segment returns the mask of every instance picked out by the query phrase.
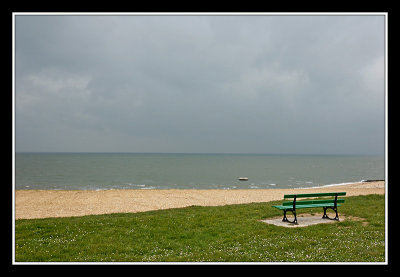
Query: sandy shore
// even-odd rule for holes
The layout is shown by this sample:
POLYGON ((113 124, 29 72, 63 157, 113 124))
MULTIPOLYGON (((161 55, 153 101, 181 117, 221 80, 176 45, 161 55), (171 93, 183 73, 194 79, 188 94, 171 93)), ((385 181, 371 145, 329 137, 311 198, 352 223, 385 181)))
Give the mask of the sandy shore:
POLYGON ((86 191, 78 190, 65 191, 55 190, 16 190, 15 195, 15 218, 20 219, 79 216, 96 214, 140 212, 152 210, 165 209, 183 207, 194 205, 203 206, 212 206, 258 202, 265 202, 282 199, 284 194, 293 193, 347 191, 347 196, 373 194, 385 194, 385 186, 384 181, 378 181, 320 188, 302 189, 257 189, 235 190, 119 190, 86 191))

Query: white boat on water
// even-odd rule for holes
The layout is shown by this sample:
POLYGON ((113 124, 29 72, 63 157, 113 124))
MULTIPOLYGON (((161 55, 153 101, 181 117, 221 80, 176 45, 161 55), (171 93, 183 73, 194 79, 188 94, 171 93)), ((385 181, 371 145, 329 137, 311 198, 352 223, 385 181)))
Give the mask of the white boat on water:
POLYGON ((238 180, 241 181, 248 181, 248 178, 246 177, 239 177, 238 180))

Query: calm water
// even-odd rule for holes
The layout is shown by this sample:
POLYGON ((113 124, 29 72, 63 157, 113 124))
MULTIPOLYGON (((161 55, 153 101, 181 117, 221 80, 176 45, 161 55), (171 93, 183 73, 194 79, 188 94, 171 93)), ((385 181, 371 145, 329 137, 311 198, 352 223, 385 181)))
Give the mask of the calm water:
POLYGON ((266 155, 244 154, 167 154, 117 153, 16 153, 15 158, 15 189, 76 189, 80 190, 105 189, 252 189, 312 187, 353 182, 372 179, 384 179, 385 175, 384 164, 384 156, 352 156, 330 155, 266 155), (248 177, 249 181, 238 181, 238 177, 248 177))

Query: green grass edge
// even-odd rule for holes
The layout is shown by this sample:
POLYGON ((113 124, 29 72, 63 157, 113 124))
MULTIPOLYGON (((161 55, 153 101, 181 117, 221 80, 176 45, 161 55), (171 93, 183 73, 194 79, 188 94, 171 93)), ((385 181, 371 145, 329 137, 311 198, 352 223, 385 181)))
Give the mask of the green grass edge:
MULTIPOLYGON (((298 228, 287 228, 266 224, 259 220, 279 216, 283 213, 271 206, 281 204, 281 201, 207 207, 199 206, 136 213, 96 215, 78 217, 35 219, 20 219, 15 221, 15 262, 234 262, 385 262, 385 200, 384 195, 368 195, 360 196, 346 197, 346 201, 339 209, 339 214, 353 219, 327 224, 321 224, 298 228)), ((311 209, 299 210, 298 214, 307 213, 322 214, 322 209, 311 209)))

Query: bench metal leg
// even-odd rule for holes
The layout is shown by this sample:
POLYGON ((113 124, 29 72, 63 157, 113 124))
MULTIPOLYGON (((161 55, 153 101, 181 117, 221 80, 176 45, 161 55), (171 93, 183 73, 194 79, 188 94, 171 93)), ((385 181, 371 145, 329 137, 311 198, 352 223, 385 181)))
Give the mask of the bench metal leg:
POLYGON ((339 221, 339 215, 338 217, 337 207, 323 207, 324 211, 324 214, 322 218, 325 219, 335 220, 339 221), (332 218, 328 217, 327 213, 326 215, 326 210, 329 208, 335 211, 336 215, 335 218, 332 218))
POLYGON ((295 223, 293 224, 298 224, 297 221, 296 210, 290 209, 286 210, 284 210, 284 216, 282 221, 284 222, 295 223), (292 212, 294 216, 294 220, 293 221, 289 221, 286 215, 287 210, 288 211, 291 211, 292 212))

